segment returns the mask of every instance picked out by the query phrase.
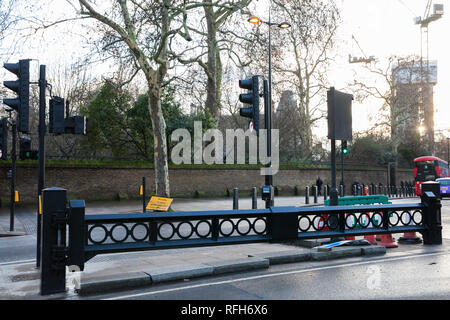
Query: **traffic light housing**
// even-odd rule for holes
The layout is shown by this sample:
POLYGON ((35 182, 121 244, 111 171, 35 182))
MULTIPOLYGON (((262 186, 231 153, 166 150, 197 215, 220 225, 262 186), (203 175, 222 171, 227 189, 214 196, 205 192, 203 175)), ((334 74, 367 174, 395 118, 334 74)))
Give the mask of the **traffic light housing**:
POLYGON ((31 140, 28 138, 20 138, 19 143, 19 156, 20 160, 37 160, 39 157, 39 152, 36 150, 32 150, 31 147, 31 140))
POLYGON ((1 119, 0 120, 0 159, 3 160, 7 160, 7 133, 8 135, 7 126, 7 118, 3 118, 1 119))
POLYGON ((17 93, 17 98, 4 98, 2 102, 18 112, 18 125, 17 127, 19 132, 28 133, 29 129, 29 92, 30 78, 29 65, 30 59, 21 60, 17 63, 4 63, 4 68, 13 73, 17 75, 18 80, 14 81, 3 81, 4 86, 12 90, 17 93))
POLYGON ((345 141, 342 141, 342 152, 343 154, 347 154, 349 153, 347 141, 343 140, 345 141))
POLYGON ((65 126, 64 99, 59 97, 54 97, 50 99, 49 108, 49 133, 60 134, 65 133, 65 126))
POLYGON ((259 101, 260 97, 259 88, 259 76, 253 76, 252 78, 244 80, 239 80, 239 87, 243 89, 248 89, 247 93, 239 95, 239 101, 248 105, 248 107, 242 108, 240 110, 240 116, 250 118, 253 124, 253 128, 258 134, 259 128, 259 108, 260 104, 259 101))

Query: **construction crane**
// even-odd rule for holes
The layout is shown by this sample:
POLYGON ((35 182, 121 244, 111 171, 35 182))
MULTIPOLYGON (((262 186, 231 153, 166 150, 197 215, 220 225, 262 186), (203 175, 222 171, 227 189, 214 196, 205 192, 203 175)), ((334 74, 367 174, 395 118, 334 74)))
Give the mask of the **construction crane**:
POLYGON ((426 58, 427 64, 429 61, 429 39, 428 34, 429 36, 428 28, 430 23, 439 19, 443 16, 444 12, 444 8, 443 4, 433 4, 433 14, 430 14, 431 7, 432 3, 432 0, 428 0, 425 11, 423 17, 415 17, 414 20, 415 24, 420 25, 421 31, 421 62, 423 59, 423 38, 424 32, 426 35, 426 52, 427 60, 426 58))
POLYGON ((428 0, 423 17, 418 17, 414 18, 415 24, 420 25, 421 31, 420 37, 421 37, 420 71, 421 93, 421 113, 423 113, 423 126, 425 129, 425 139, 424 144, 426 149, 430 154, 434 154, 434 108, 432 99, 433 93, 432 86, 436 84, 437 78, 434 74, 437 70, 433 72, 430 68, 429 51, 429 35, 428 28, 430 23, 439 19, 444 15, 444 8, 443 4, 433 4, 433 13, 430 15, 432 0, 428 0), (423 42, 424 32, 426 36, 426 63, 425 82, 423 78, 424 74, 423 57, 423 42), (426 96, 431 98, 425 99, 426 96), (425 102, 426 99, 429 102, 425 102))
POLYGON ((352 57, 351 53, 350 55, 349 53, 349 63, 370 63, 373 61, 375 61, 375 57, 373 56, 367 57, 353 34, 352 36, 352 40, 355 41, 355 42, 363 55, 363 57, 352 57))

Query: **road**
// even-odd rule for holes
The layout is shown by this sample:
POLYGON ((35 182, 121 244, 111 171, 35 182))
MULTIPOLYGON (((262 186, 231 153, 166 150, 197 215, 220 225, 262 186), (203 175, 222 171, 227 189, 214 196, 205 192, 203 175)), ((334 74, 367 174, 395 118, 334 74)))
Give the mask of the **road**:
MULTIPOLYGON (((409 251, 391 250, 384 257, 363 258, 359 257, 327 262, 311 262, 272 266, 267 271, 262 271, 182 282, 154 285, 149 288, 88 297, 90 299, 127 300, 249 300, 319 300, 402 299, 418 299, 422 300, 443 299, 450 299, 450 200, 442 200, 442 211, 444 246, 430 246, 416 245, 409 251)), ((400 200, 400 202, 411 202, 411 200, 400 200)))
POLYGON ((187 283, 176 283, 165 285, 157 285, 147 289, 136 290, 92 297, 89 299, 105 299, 112 300, 133 299, 194 300, 292 300, 319 300, 402 299, 416 299, 425 300, 450 298, 450 252, 440 252, 428 253, 414 253, 406 255, 367 259, 356 258, 344 260, 339 263, 305 263, 272 267, 270 272, 249 273, 211 279, 198 280, 187 283))

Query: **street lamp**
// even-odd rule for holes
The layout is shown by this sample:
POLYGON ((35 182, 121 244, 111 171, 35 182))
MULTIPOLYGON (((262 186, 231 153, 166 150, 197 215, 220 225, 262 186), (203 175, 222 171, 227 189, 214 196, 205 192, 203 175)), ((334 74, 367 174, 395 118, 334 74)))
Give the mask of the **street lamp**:
MULTIPOLYGON (((271 46, 271 27, 276 26, 282 29, 286 29, 290 27, 290 23, 286 22, 276 23, 271 22, 270 6, 269 9, 269 21, 264 21, 259 18, 255 16, 251 16, 247 21, 254 24, 265 24, 269 27, 268 32, 269 37, 268 50, 268 99, 267 106, 265 103, 265 128, 267 132, 267 158, 271 160, 271 131, 272 123, 271 119, 272 109, 272 77, 271 46)), ((273 177, 271 174, 266 176, 266 185, 273 186, 273 177)), ((266 206, 274 206, 273 199, 271 204, 266 203, 266 206)), ((266 165, 271 168, 272 164, 270 163, 266 165)))

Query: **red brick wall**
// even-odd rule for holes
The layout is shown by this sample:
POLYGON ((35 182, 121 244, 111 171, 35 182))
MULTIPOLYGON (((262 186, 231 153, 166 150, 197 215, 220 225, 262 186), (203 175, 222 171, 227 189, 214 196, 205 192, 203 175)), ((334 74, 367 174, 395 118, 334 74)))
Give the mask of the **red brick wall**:
MULTIPOLYGON (((69 199, 75 199, 96 200, 117 198, 118 194, 128 195, 129 198, 138 198, 142 177, 146 176, 148 196, 154 189, 154 169, 130 168, 61 167, 53 166, 46 168, 45 187, 61 187, 67 189, 69 199)), ((176 168, 169 171, 171 191, 172 196, 192 196, 196 190, 203 191, 206 196, 225 196, 227 188, 231 191, 235 186, 242 191, 250 191, 252 187, 259 187, 264 184, 264 176, 260 175, 260 169, 241 170, 221 169, 182 169, 176 168)), ((330 170, 318 169, 281 169, 274 177, 274 186, 281 186, 281 195, 292 195, 296 185, 300 186, 303 191, 306 185, 313 185, 319 175, 325 184, 331 184, 330 170)), ((37 196, 37 166, 17 166, 16 188, 20 193, 21 202, 34 202, 37 196)), ((344 178, 348 187, 354 180, 363 183, 386 183, 386 169, 381 168, 368 170, 346 170, 344 178)), ((6 167, 1 166, 0 171, 0 198, 6 203, 10 198, 10 180, 6 179, 6 167)), ((397 174, 397 181, 408 180, 413 180, 412 170, 399 170, 397 174)), ((340 171, 337 170, 337 184, 340 180, 340 171)))

